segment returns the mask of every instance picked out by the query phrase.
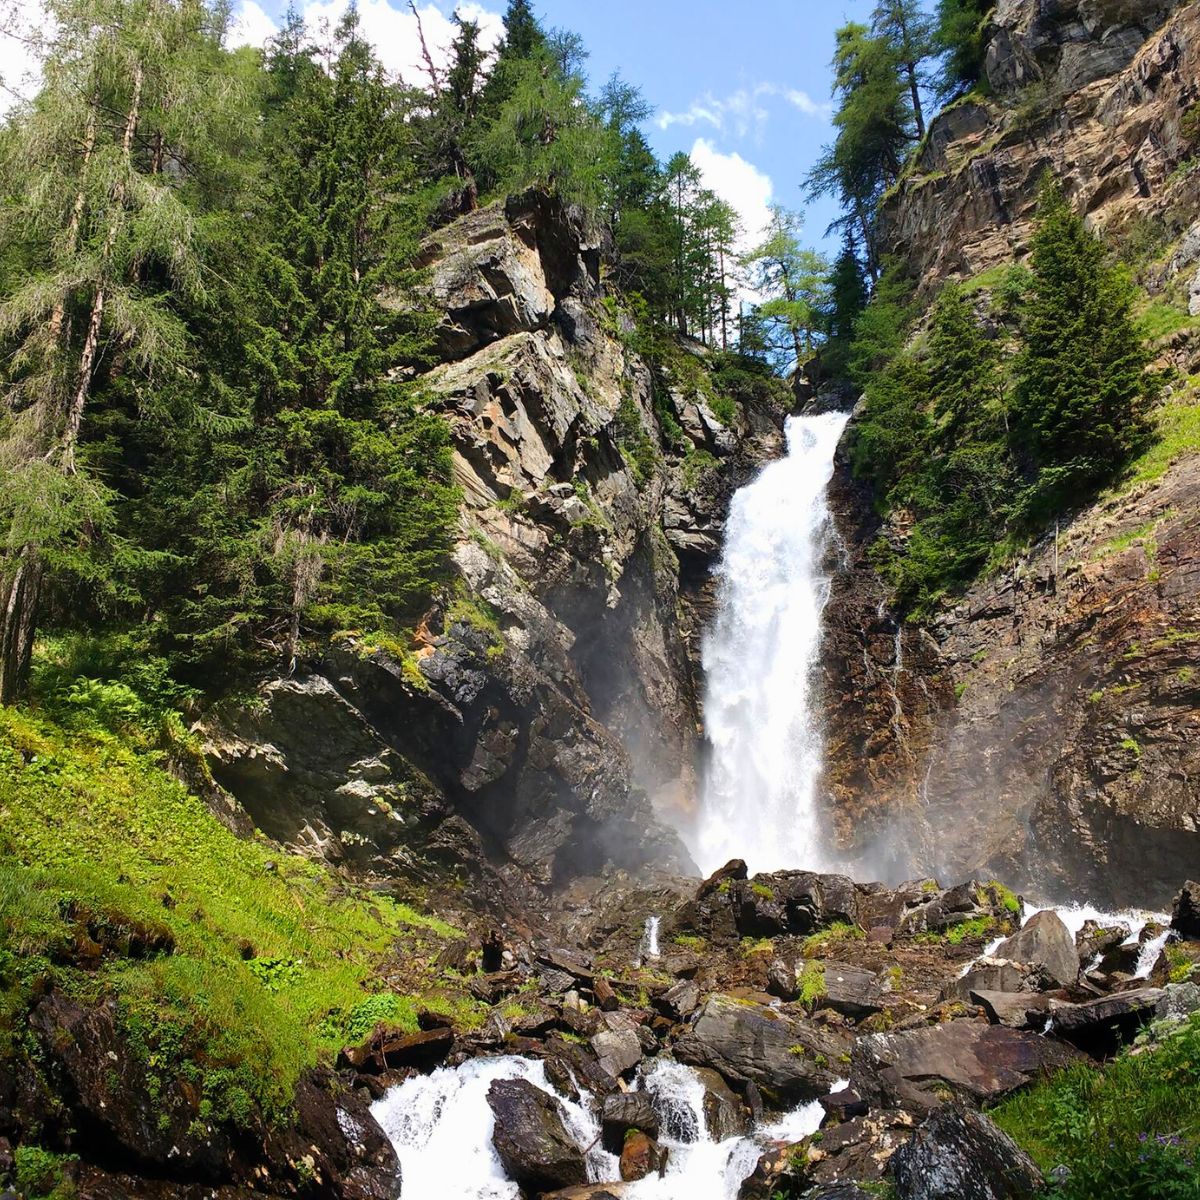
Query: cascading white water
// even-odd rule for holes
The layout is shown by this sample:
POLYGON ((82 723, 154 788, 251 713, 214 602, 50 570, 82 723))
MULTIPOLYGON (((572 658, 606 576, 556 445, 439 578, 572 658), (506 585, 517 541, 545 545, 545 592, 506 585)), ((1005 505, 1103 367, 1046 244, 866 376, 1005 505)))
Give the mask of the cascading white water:
MULTIPOLYGON (((495 1120, 486 1099, 490 1084, 497 1079, 524 1079, 557 1098, 564 1111, 566 1129, 579 1148, 587 1150, 588 1176, 594 1182, 610 1182, 619 1179, 619 1161, 598 1143, 599 1127, 594 1098, 582 1090, 578 1102, 562 1096, 549 1084, 542 1062, 512 1056, 474 1060, 454 1069, 444 1068, 400 1084, 372 1106, 372 1113, 395 1147, 401 1166, 404 1200, 514 1200, 519 1190, 506 1176, 492 1142, 495 1120)), ((750 1137, 734 1137, 719 1142, 708 1136, 704 1112, 705 1087, 691 1068, 660 1058, 647 1067, 635 1086, 649 1095, 662 1123, 659 1142, 670 1151, 666 1175, 623 1186, 625 1200, 733 1200, 757 1163, 764 1140, 797 1140, 816 1131, 825 1112, 817 1102, 806 1104, 750 1137)))
POLYGON ((702 871, 709 873, 734 856, 746 859, 754 871, 830 866, 821 852, 815 809, 815 787, 821 766, 822 742, 814 704, 814 669, 819 649, 821 618, 830 583, 823 569, 832 532, 826 495, 847 414, 833 413, 787 420, 787 456, 771 464, 734 496, 726 528, 726 546, 719 569, 718 614, 703 646, 706 732, 711 748, 701 801, 689 848, 702 871))

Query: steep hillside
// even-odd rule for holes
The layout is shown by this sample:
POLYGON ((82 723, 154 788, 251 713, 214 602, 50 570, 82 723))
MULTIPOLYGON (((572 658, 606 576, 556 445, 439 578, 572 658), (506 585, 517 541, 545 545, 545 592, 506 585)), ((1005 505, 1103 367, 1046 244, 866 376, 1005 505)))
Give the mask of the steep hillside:
POLYGON ((1172 380, 1156 420, 1155 443, 1095 506, 1068 514, 1029 549, 926 620, 902 621, 887 609, 888 590, 875 574, 868 551, 876 538, 904 539, 903 524, 879 522, 871 493, 853 479, 848 459, 835 480, 834 504, 850 561, 833 586, 824 669, 830 735, 828 772, 841 839, 880 871, 912 863, 956 875, 987 867, 1033 890, 1106 901, 1164 903, 1178 874, 1200 854, 1200 799, 1195 790, 1200 669, 1200 413, 1194 381, 1200 354, 1193 312, 1200 229, 1193 221, 1200 176, 1193 161, 1200 68, 1200 4, 1129 6, 1005 4, 996 10, 987 60, 991 97, 969 97, 934 121, 914 170, 887 201, 883 219, 891 250, 907 259, 927 295, 951 278, 967 279, 983 312, 1000 267, 1025 253, 1039 182, 1048 169, 1063 181, 1074 204, 1134 265, 1146 293, 1144 323, 1172 380))

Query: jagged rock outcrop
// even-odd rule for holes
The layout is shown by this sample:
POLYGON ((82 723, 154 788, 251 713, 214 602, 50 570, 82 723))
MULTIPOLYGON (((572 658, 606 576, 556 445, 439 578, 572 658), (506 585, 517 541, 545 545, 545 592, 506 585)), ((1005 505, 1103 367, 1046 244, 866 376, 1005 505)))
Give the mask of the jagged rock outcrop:
MULTIPOLYGON (((845 555, 827 606, 823 666, 831 817, 843 846, 883 875, 920 869, 957 878, 984 870, 1032 891, 1164 908, 1200 852, 1200 689, 1200 460, 1181 437, 1152 471, 1064 520, 1023 556, 979 582, 930 620, 901 622, 888 610, 888 591, 871 566, 870 547, 877 536, 903 537, 902 520, 884 527, 843 453, 830 499, 845 555)), ((1106 4, 1014 0, 998 5, 991 19, 987 67, 994 96, 964 100, 934 120, 914 170, 883 206, 883 236, 889 250, 906 258, 928 296, 947 278, 975 277, 1026 253, 1039 181, 1052 169, 1078 208, 1116 244, 1151 231, 1155 245, 1147 283, 1184 308, 1199 256, 1195 107, 1200 95, 1200 3, 1106 4)), ((1159 344, 1160 364, 1190 376, 1200 364, 1200 344, 1186 327, 1159 344)), ((1173 397, 1173 422, 1189 429, 1196 418, 1186 391, 1173 397)))
POLYGON ((413 875, 451 867, 478 880, 509 864, 525 878, 545 884, 615 866, 690 868, 685 851, 658 811, 691 801, 698 744, 698 638, 708 573, 732 488, 778 441, 778 414, 743 405, 726 427, 696 385, 659 377, 626 346, 625 319, 602 305, 601 246, 576 215, 543 195, 533 194, 472 212, 432 236, 424 249, 429 301, 444 314, 436 337, 443 361, 420 381, 451 427, 455 476, 463 497, 454 586, 405 646, 343 642, 291 678, 266 683, 256 704, 218 713, 204 727, 213 774, 271 836, 363 871, 413 875))

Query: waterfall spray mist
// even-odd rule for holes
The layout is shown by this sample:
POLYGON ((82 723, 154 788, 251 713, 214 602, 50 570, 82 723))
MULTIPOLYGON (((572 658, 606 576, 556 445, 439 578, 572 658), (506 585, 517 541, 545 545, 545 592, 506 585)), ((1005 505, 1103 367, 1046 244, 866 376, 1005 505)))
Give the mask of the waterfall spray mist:
POLYGON ((693 856, 706 874, 734 856, 746 859, 753 871, 830 866, 822 850, 816 810, 816 784, 821 769, 822 742, 815 700, 815 668, 820 646, 821 620, 830 582, 824 570, 832 534, 826 493, 847 414, 833 413, 787 421, 787 456, 767 466, 754 481, 734 496, 726 530, 726 548, 719 568, 718 615, 704 642, 705 718, 710 754, 698 817, 691 838, 693 856))

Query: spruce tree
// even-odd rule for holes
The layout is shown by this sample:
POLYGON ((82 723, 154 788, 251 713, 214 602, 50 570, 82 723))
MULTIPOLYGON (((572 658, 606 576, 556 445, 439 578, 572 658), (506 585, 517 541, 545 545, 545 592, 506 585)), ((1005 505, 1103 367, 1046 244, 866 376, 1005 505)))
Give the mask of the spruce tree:
POLYGON ((865 274, 852 234, 843 238, 843 245, 830 273, 828 287, 828 304, 826 312, 826 341, 821 354, 822 373, 828 378, 839 379, 846 377, 856 322, 868 303, 869 296, 865 274))
POLYGON ((1111 262, 1101 241, 1089 232, 1057 184, 1048 178, 1042 191, 1031 256, 1032 288, 1025 306, 1023 326, 1024 348, 1018 360, 1014 405, 1019 443, 1029 467, 1036 472, 1032 510, 1079 500, 1090 489, 1114 476, 1147 436, 1147 413, 1158 384, 1148 370, 1150 355, 1133 318, 1134 288, 1124 269, 1111 262))

